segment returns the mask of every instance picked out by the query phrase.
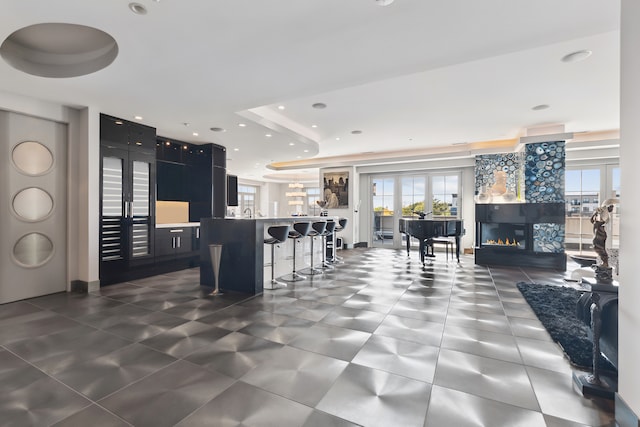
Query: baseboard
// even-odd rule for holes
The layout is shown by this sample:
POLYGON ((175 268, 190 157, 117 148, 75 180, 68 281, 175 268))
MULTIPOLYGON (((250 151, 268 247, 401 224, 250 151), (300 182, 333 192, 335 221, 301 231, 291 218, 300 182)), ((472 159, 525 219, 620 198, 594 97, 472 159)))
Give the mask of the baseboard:
POLYGON ((71 292, 75 292, 84 293, 93 292, 99 290, 100 286, 100 281, 98 280, 90 282, 79 280, 74 280, 70 282, 70 288, 71 292))
POLYGON ((616 425, 619 427, 640 427, 640 422, 638 417, 633 411, 619 395, 617 392, 615 395, 615 415, 616 425))

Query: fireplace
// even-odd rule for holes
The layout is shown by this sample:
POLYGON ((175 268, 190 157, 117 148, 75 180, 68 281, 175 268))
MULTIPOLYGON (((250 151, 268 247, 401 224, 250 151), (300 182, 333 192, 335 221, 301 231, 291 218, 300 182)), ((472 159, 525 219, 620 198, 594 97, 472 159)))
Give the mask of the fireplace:
POLYGON ((564 233, 565 211, 564 203, 517 203, 512 204, 476 204, 476 234, 475 263, 481 265, 497 265, 551 268, 564 271, 566 267, 566 256, 564 252, 564 233))
POLYGON ((526 249, 528 237, 526 231, 527 228, 525 224, 491 223, 482 223, 481 226, 482 245, 485 247, 492 246, 512 248, 518 250, 522 250, 526 249))

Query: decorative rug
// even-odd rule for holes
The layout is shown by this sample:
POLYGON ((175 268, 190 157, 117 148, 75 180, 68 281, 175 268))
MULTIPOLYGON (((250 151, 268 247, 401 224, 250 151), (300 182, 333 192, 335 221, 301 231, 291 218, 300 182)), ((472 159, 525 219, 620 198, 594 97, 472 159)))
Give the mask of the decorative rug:
MULTIPOLYGON (((590 327, 577 318, 576 313, 577 302, 583 292, 570 287, 545 285, 521 282, 516 285, 550 335, 562 348, 572 364, 580 368, 591 370, 592 364, 592 342, 588 334, 590 327)), ((614 367, 601 355, 599 363, 601 369, 608 371, 615 371, 614 367)))

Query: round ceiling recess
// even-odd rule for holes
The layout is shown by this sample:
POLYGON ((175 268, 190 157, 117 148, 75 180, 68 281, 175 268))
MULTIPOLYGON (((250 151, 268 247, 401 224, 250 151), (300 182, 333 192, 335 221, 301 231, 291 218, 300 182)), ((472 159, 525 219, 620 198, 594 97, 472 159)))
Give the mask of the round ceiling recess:
POLYGON ((93 73, 106 67, 114 61, 118 54, 118 45, 114 38, 108 34, 98 29, 81 25, 62 23, 43 23, 28 26, 14 32, 6 38, 0 47, 0 55, 9 64, 19 70, 32 75, 43 77, 60 78, 77 77, 93 73))

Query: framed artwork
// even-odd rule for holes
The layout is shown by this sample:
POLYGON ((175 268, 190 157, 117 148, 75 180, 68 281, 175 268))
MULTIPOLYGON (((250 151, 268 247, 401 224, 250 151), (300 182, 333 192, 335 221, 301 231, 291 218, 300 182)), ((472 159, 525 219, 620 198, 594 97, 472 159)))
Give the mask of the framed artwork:
POLYGON ((324 207, 328 209, 341 208, 348 208, 349 204, 349 172, 327 172, 323 174, 323 197, 326 203, 324 207))

